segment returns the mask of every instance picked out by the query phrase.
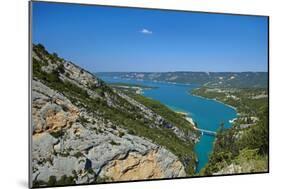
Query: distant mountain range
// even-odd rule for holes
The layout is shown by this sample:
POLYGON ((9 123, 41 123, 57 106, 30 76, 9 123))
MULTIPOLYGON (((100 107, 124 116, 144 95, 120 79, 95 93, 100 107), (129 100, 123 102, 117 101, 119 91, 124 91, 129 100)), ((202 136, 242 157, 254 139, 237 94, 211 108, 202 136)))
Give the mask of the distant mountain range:
POLYGON ((100 72, 95 74, 102 77, 106 76, 127 79, 134 79, 154 81, 160 81, 180 83, 194 83, 211 87, 239 88, 268 88, 268 72, 100 72))

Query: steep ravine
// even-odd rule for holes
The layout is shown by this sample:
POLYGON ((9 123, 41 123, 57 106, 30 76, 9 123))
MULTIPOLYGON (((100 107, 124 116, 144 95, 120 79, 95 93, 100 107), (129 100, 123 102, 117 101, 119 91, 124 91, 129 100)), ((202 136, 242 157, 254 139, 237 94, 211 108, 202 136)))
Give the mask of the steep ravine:
POLYGON ((196 157, 193 151, 194 143, 198 138, 197 134, 188 123, 181 128, 170 122, 147 107, 126 95, 109 87, 102 81, 90 73, 69 61, 64 60, 55 54, 51 54, 41 45, 34 45, 32 55, 33 59, 32 99, 32 172, 33 186, 53 186, 131 180, 183 177, 194 174, 195 162, 196 157))

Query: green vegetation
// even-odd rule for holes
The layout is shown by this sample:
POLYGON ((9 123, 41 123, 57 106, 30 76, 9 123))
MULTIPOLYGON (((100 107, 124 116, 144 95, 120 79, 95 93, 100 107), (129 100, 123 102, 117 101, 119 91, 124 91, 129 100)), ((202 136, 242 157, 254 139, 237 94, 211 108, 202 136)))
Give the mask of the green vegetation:
POLYGON ((33 182, 33 187, 37 187, 48 186, 50 187, 61 186, 74 185, 75 183, 75 178, 71 176, 63 175, 58 181, 56 177, 57 176, 50 176, 48 182, 41 181, 35 180, 33 182))
POLYGON ((234 163, 238 165, 244 165, 244 167, 243 167, 245 171, 243 172, 263 172, 268 168, 267 166, 268 160, 268 156, 261 156, 257 149, 249 149, 245 148, 239 152, 239 155, 234 159, 234 163))
POLYGON ((121 139, 125 134, 125 133, 121 131, 118 131, 118 135, 121 139))
POLYGON ((41 61, 47 63, 49 61, 54 64, 54 63, 58 63, 58 62, 60 63, 65 60, 63 59, 59 57, 58 57, 57 53, 50 54, 45 48, 42 44, 36 44, 38 45, 33 45, 33 52, 36 53, 36 54, 41 61))
MULTIPOLYGON (((38 58, 33 58, 33 75, 34 79, 39 80, 47 86, 61 93, 77 106, 85 108, 86 111, 102 117, 113 124, 112 129, 116 130, 116 125, 120 126, 130 134, 140 136, 166 148, 178 157, 185 166, 187 173, 190 175, 194 174, 195 160, 195 155, 193 150, 194 144, 192 141, 184 141, 177 136, 170 128, 172 124, 177 127, 187 135, 194 135, 195 132, 189 122, 185 120, 183 116, 174 112, 159 102, 137 94, 133 91, 126 91, 126 94, 155 112, 160 115, 165 119, 160 128, 155 126, 155 122, 145 117, 141 112, 139 108, 133 105, 118 95, 109 87, 103 82, 99 80, 100 85, 96 86, 91 84, 83 89, 69 80, 61 78, 69 77, 69 73, 65 71, 65 68, 62 63, 63 59, 59 58, 57 54, 49 54, 42 45, 35 45, 33 49, 38 58), (43 71, 43 67, 48 66, 49 62, 58 64, 52 71, 48 72, 43 71), (93 97, 88 94, 88 90, 98 94, 98 97, 93 97), (108 102, 114 102, 113 106, 108 102)), ((200 174, 205 175, 209 175, 225 169, 228 165, 234 165, 241 166, 244 172, 258 172, 267 170, 268 154, 268 100, 266 88, 233 88, 212 88, 204 86, 193 91, 193 94, 212 99, 214 99, 235 107, 239 113, 238 119, 234 123, 232 128, 226 130, 222 125, 217 134, 213 152, 210 156, 209 162, 200 174)), ((73 177, 64 176, 59 180, 51 176, 48 183, 43 183, 40 181, 34 181, 34 186, 48 185, 55 186, 65 182, 70 184, 74 181, 73 177)), ((111 85, 117 89, 121 86, 147 88, 148 86, 129 85, 121 83, 111 85)), ((63 131, 51 132, 56 139, 63 135, 63 131)), ((83 126, 88 122, 87 118, 81 117, 78 120, 83 126)), ((103 130, 99 128, 92 128, 98 133, 103 133, 103 130)), ((110 141, 111 145, 120 145, 116 141, 110 141)), ((120 131, 118 134, 121 138, 125 133, 120 131)), ((104 178, 101 178, 96 180, 102 183, 104 178)), ((73 156, 81 157, 80 152, 73 156)), ((206 82, 204 79, 196 78, 202 82, 206 82)), ((81 74, 87 71, 81 69, 81 74)), ((215 78, 213 82, 217 82, 215 78)))
POLYGON ((39 180, 33 180, 32 186, 34 187, 32 188, 43 187, 41 186, 46 186, 47 183, 43 181, 39 180))
MULTIPOLYGON (((139 109, 112 91, 112 89, 100 81, 100 85, 98 88, 93 86, 86 90, 68 81, 60 79, 60 75, 66 73, 63 73, 57 69, 50 73, 45 72, 41 69, 45 65, 43 57, 42 62, 34 60, 33 63, 33 78, 39 80, 47 86, 61 93, 69 99, 76 105, 84 108, 89 112, 102 116, 105 120, 109 120, 115 125, 121 126, 131 134, 132 134, 146 138, 159 145, 163 146, 177 156, 178 156, 184 165, 188 174, 194 174, 195 160, 195 155, 193 149, 194 143, 191 141, 184 141, 176 136, 171 129, 164 127, 163 128, 153 127, 154 122, 144 117, 139 109), (104 96, 106 93, 107 98, 97 97, 95 98, 89 96, 87 90, 92 90, 93 91, 104 96), (108 98, 114 99, 115 106, 114 107, 108 104, 107 97, 108 98)), ((165 118, 169 122, 164 124, 174 124, 181 129, 188 135, 190 132, 194 132, 188 122, 172 111, 158 102, 153 103, 153 101, 140 96, 134 96, 135 99, 150 107, 165 118)), ((46 52, 40 52, 41 56, 48 53, 46 52)), ((81 123, 86 121, 84 120, 80 118, 81 123)), ((102 132, 97 129, 96 132, 102 132)))
POLYGON ((241 114, 249 116, 257 116, 258 112, 266 107, 268 107, 267 89, 259 88, 245 88, 241 89, 235 88, 214 88, 202 87, 192 91, 192 94, 200 96, 211 99, 214 99, 237 108, 237 111, 241 114), (255 98, 259 96, 260 95, 262 95, 261 98, 255 98))
POLYGON ((61 130, 50 132, 50 134, 55 138, 61 138, 64 134, 64 132, 60 129, 61 130))
POLYGON ((113 180, 111 178, 107 177, 102 177, 98 176, 95 181, 95 183, 103 183, 113 180))
POLYGON ((125 93, 127 92, 141 94, 142 92, 142 90, 148 90, 157 88, 157 87, 142 85, 137 84, 121 83, 112 83, 108 85, 111 87, 119 90, 120 90, 125 93))
POLYGON ((112 139, 109 143, 112 145, 119 145, 121 144, 114 141, 112 139))
POLYGON ((62 74, 65 72, 63 64, 59 64, 57 68, 59 73, 63 73, 62 74))
POLYGON ((59 74, 58 70, 54 70, 50 73, 45 72, 40 68, 45 64, 43 64, 35 59, 33 59, 33 77, 38 79, 44 83, 44 84, 48 84, 49 87, 57 90, 62 92, 65 91, 71 96, 71 94, 76 95, 74 96, 85 98, 89 98, 87 91, 68 81, 62 81, 59 77, 60 74, 59 74))
POLYGON ((223 89, 202 87, 193 91, 193 94, 220 101, 232 106, 236 107, 239 114, 233 125, 230 129, 225 129, 222 125, 217 134, 213 152, 210 156, 209 161, 205 168, 201 171, 200 175, 210 175, 219 171, 225 168, 229 165, 233 164, 241 167, 241 172, 264 172, 268 170, 268 152, 269 148, 268 139, 268 104, 267 89, 249 89, 251 88, 243 89, 223 89))
POLYGON ((74 177, 70 176, 63 175, 58 181, 55 176, 50 176, 49 180, 47 184, 49 185, 47 186, 58 186, 71 185, 75 184, 74 177))
POLYGON ((80 116, 77 121, 80 122, 83 126, 88 123, 90 122, 85 118, 86 117, 80 116))
POLYGON ((94 168, 89 168, 88 167, 87 172, 91 174, 95 174, 94 170, 92 169, 94 168))
POLYGON ((223 88, 221 87, 244 88, 266 88, 268 84, 268 72, 196 72, 180 71, 175 72, 140 72, 136 73, 132 72, 110 72, 97 73, 98 75, 103 76, 112 77, 116 77, 124 79, 141 79, 149 81, 170 82, 189 84, 189 83, 198 84, 210 87, 218 87, 223 88))
POLYGON ((137 87, 145 89, 154 89, 158 87, 150 86, 142 85, 138 84, 134 84, 126 83, 119 82, 117 83, 111 83, 110 86, 115 87, 123 87, 121 86, 130 87, 137 87))
POLYGON ((84 153, 79 152, 76 152, 73 156, 77 158, 85 156, 82 154, 84 153))
POLYGON ((128 94, 132 97, 137 101, 141 103, 155 112, 163 117, 170 123, 181 129, 187 133, 191 132, 195 133, 194 132, 192 125, 181 115, 173 111, 158 101, 145 97, 141 95, 133 94, 128 94))

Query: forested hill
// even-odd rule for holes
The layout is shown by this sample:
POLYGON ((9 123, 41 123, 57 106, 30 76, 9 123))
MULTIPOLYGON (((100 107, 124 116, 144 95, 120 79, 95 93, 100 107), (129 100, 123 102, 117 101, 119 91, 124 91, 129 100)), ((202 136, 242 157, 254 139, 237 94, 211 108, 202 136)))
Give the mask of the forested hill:
POLYGON ((239 88, 268 88, 268 72, 101 72, 95 74, 102 76, 117 77, 125 79, 140 79, 145 80, 160 81, 182 83, 194 83, 211 87, 219 87, 232 88, 230 87, 239 88))

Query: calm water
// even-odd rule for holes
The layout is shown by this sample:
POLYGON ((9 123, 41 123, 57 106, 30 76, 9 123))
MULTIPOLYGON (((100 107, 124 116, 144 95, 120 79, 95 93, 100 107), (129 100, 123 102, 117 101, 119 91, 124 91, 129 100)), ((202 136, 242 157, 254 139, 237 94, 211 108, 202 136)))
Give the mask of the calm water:
MULTIPOLYGON (((105 77, 100 77, 105 81, 109 83, 121 82, 125 83, 136 84, 140 84, 148 86, 152 86, 159 87, 155 89, 145 90, 144 91, 143 95, 152 98, 161 102, 167 106, 174 110, 188 113, 197 123, 199 128, 215 131, 219 128, 220 123, 224 122, 226 128, 231 127, 230 120, 236 117, 236 111, 233 109, 221 103, 215 101, 202 98, 194 96, 190 94, 192 90, 199 85, 192 84, 188 85, 180 84, 163 83, 148 81, 132 80, 128 80, 115 78, 105 77)), ((207 164, 208 160, 208 156, 212 150, 215 137, 213 136, 204 135, 200 137, 200 141, 195 145, 195 149, 198 159, 198 163, 197 172, 207 164)))

